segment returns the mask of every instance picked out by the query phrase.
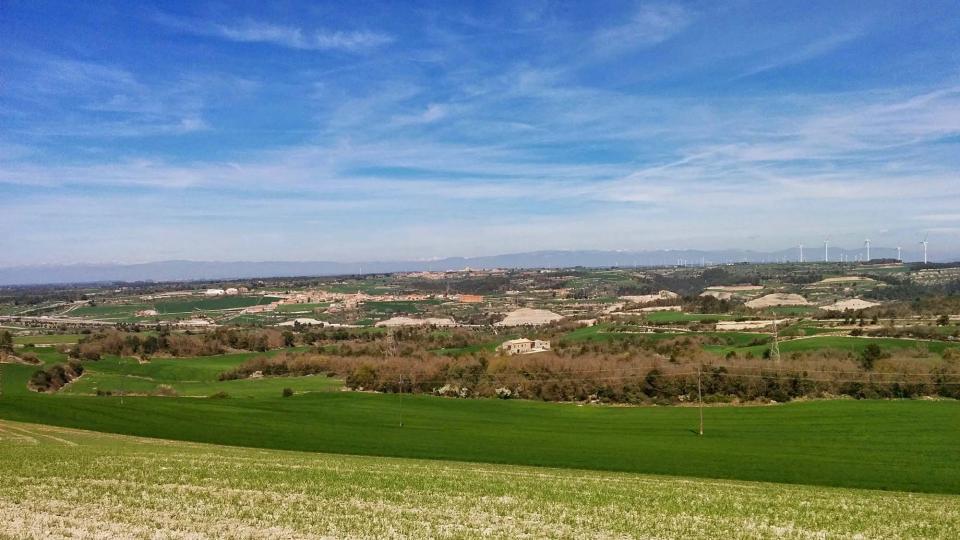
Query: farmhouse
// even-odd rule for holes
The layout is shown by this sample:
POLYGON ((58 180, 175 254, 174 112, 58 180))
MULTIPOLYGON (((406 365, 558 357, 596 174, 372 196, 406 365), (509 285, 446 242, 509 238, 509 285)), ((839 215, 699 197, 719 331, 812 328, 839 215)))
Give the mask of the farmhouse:
POLYGON ((508 355, 521 354, 528 354, 547 351, 550 351, 550 342, 546 340, 532 340, 523 338, 506 341, 497 348, 508 355))
POLYGON ((220 296, 226 294, 225 290, 223 289, 208 289, 203 293, 207 296, 220 296))

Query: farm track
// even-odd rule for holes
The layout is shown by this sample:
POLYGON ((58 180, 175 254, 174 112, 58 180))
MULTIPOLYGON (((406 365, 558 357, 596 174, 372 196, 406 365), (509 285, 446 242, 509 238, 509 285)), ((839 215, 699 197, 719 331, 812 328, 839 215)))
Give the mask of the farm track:
POLYGON ((465 538, 488 537, 539 538, 716 538, 952 538, 960 534, 960 497, 762 483, 389 458, 348 456, 249 449, 105 434, 0 420, 0 522, 5 523, 0 538, 344 538, 465 538))

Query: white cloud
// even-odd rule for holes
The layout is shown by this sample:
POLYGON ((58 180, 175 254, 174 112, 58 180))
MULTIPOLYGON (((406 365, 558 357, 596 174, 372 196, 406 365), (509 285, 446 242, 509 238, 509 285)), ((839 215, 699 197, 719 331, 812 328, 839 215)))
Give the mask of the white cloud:
POLYGON ((247 19, 242 21, 226 24, 184 19, 167 15, 158 15, 155 20, 171 28, 196 35, 219 38, 237 42, 252 43, 264 43, 301 50, 336 50, 354 52, 377 48, 393 42, 394 38, 386 33, 363 30, 354 30, 350 31, 321 29, 310 31, 295 27, 247 19))
POLYGON ((665 41, 684 30, 693 20, 693 14, 682 6, 674 4, 647 4, 639 8, 633 15, 629 21, 624 24, 603 29, 595 34, 593 40, 595 48, 600 54, 613 54, 632 49, 652 46, 665 41))

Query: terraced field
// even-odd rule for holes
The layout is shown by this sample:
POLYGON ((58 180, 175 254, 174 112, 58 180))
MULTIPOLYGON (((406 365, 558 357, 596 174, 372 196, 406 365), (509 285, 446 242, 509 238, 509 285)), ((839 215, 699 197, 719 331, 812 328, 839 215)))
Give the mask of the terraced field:
POLYGON ((12 422, 0 421, 0 534, 0 538, 122 537, 141 538, 319 538, 323 537, 522 538, 956 538, 960 533, 960 496, 933 495, 541 468, 258 450, 147 439, 12 422))

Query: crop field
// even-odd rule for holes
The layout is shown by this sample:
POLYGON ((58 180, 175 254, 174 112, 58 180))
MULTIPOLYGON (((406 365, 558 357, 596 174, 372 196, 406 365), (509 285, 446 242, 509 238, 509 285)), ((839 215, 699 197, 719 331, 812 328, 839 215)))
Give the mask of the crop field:
POLYGON ((734 318, 733 316, 724 314, 685 313, 674 311, 661 311, 659 312, 652 312, 645 315, 646 320, 655 323, 669 323, 692 322, 730 320, 734 318))
POLYGON ((43 345, 66 344, 76 343, 82 336, 81 334, 53 334, 49 335, 41 335, 19 336, 14 337, 14 343, 20 345, 32 344, 43 345))
MULTIPOLYGON (((827 349, 860 353, 871 343, 878 345, 884 351, 903 351, 916 350, 939 356, 948 348, 960 349, 960 344, 937 341, 931 341, 896 338, 869 338, 846 336, 822 335, 782 341, 779 345, 781 353, 821 350, 827 349)), ((768 345, 724 347, 716 350, 724 354, 732 350, 741 353, 752 353, 756 355, 762 354, 768 345)))
POLYGON ((960 425, 960 403, 949 401, 821 401, 747 407, 709 407, 706 411, 706 435, 696 436, 697 409, 688 407, 610 407, 516 401, 447 398, 335 391, 338 382, 324 377, 295 377, 227 382, 211 381, 212 373, 241 361, 240 357, 228 354, 205 363, 181 360, 157 361, 146 364, 105 361, 58 394, 44 395, 26 391, 26 381, 35 367, 3 364, 3 395, 0 399, 0 418, 133 435, 262 448, 515 464, 927 492, 960 493, 960 432, 949 427, 960 425), (133 372, 144 378, 138 390, 147 391, 162 380, 184 392, 181 397, 139 396, 95 396, 79 394, 119 383, 134 385, 133 372), (230 384, 228 399, 184 397, 223 389, 230 384), (299 393, 284 399, 278 389, 289 386, 299 393))
POLYGON ((253 537, 257 538, 332 537, 384 538, 389 537, 470 538, 480 537, 631 538, 804 538, 893 537, 954 538, 960 535, 960 504, 956 496, 815 487, 482 464, 271 451, 147 439, 4 421, 0 421, 0 518, 5 526, 0 538, 83 537, 253 537))
POLYGON ((330 303, 326 302, 319 303, 286 304, 278 305, 275 312, 282 313, 311 313, 315 310, 329 307, 330 303))
POLYGON ((150 308, 148 304, 102 304, 93 306, 82 306, 70 311, 66 314, 73 317, 83 317, 104 320, 124 320, 134 318, 136 312, 142 310, 150 308))
POLYGON ((235 309, 270 303, 280 298, 261 296, 222 296, 211 298, 199 298, 158 302, 154 308, 161 314, 173 314, 188 313, 196 311, 216 311, 230 309, 235 309))
POLYGON ((426 300, 428 301, 368 301, 363 304, 363 310, 367 313, 374 316, 391 315, 402 313, 414 314, 420 312, 422 307, 428 305, 434 305, 440 302, 434 301, 426 300))
MULTIPOLYGON (((781 353, 821 350, 845 351, 859 354, 871 343, 878 345, 883 352, 906 351, 916 351, 934 356, 941 356, 946 349, 960 349, 960 343, 902 338, 872 338, 841 335, 830 335, 831 330, 814 327, 801 327, 798 329, 806 335, 802 338, 782 340, 779 345, 781 353)), ((741 354, 749 353, 760 356, 769 346, 770 335, 765 333, 737 332, 691 332, 687 333, 667 332, 644 334, 611 331, 611 327, 606 324, 598 324, 593 326, 580 328, 567 333, 562 339, 573 342, 597 340, 601 341, 639 337, 649 340, 667 339, 688 336, 707 336, 722 343, 703 346, 705 350, 719 354, 734 352, 741 354)))
POLYGON ((254 356, 262 356, 262 353, 243 353, 219 356, 182 359, 160 358, 143 365, 132 359, 107 358, 94 363, 88 363, 84 376, 67 386, 62 392, 69 394, 96 394, 98 390, 139 394, 150 394, 159 392, 164 387, 174 390, 178 395, 190 397, 205 397, 224 391, 231 397, 279 396, 284 388, 290 388, 296 393, 338 390, 343 382, 323 376, 281 377, 219 381, 217 375, 254 356))

